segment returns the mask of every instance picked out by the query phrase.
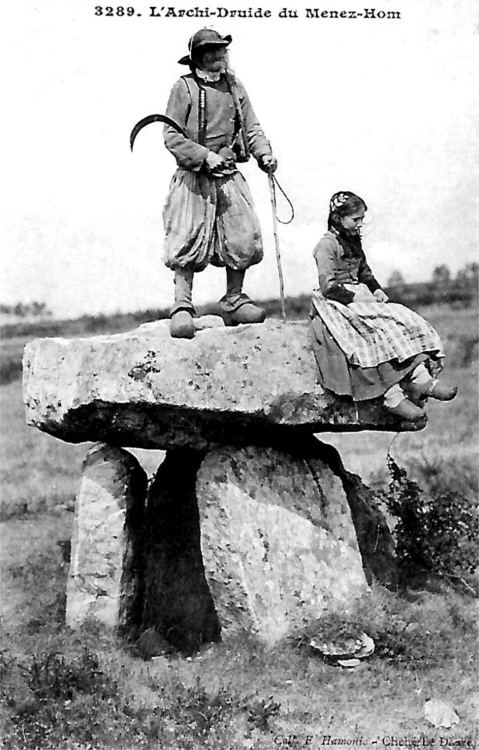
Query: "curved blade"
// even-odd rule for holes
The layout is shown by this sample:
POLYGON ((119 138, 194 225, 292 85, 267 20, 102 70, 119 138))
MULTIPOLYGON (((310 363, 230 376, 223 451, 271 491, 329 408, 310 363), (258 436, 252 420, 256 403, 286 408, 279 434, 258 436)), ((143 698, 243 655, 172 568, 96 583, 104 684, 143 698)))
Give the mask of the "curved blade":
POLYGON ((140 120, 134 127, 130 136, 130 147, 132 151, 136 137, 142 128, 154 122, 162 122, 172 127, 186 137, 188 137, 186 131, 177 123, 166 115, 156 114, 152 114, 140 120))

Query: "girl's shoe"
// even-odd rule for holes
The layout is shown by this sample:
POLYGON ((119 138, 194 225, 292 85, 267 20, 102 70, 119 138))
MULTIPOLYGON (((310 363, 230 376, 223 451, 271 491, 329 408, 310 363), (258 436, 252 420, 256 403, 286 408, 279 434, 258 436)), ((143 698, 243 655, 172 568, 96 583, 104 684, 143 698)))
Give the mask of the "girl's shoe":
POLYGON ((386 406, 387 411, 400 419, 408 421, 415 422, 424 419, 425 413, 421 408, 405 398, 396 406, 392 407, 386 406))
POLYGON ((458 391, 457 386, 449 386, 440 382, 441 381, 436 380, 428 389, 425 395, 430 398, 436 399, 442 401, 449 401, 454 399, 458 391))
POLYGON ((449 401, 455 398, 458 390, 457 386, 449 386, 438 380, 430 380, 428 383, 422 384, 407 383, 403 385, 403 389, 407 394, 408 398, 415 403, 419 402, 421 400, 425 401, 429 398, 431 398, 442 401, 449 401))

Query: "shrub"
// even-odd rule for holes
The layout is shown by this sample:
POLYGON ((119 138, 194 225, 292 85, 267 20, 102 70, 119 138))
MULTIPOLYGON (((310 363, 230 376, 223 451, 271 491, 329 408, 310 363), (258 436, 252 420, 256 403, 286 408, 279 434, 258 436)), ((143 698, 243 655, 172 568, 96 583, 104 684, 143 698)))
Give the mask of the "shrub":
POLYGON ((99 697, 107 697, 115 693, 116 685, 110 685, 102 673, 97 656, 86 648, 79 655, 72 659, 68 659, 60 652, 50 652, 33 658, 29 671, 29 686, 40 701, 48 701, 52 698, 67 700, 72 700, 76 693, 84 693, 93 692, 99 697))
POLYGON ((45 749, 57 747, 69 737, 85 742, 91 741, 105 723, 115 723, 110 716, 112 706, 116 709, 118 684, 102 672, 97 655, 85 647, 78 653, 66 655, 59 651, 49 650, 34 656, 27 662, 20 662, 12 656, 4 667, 4 671, 21 673, 25 687, 34 699, 20 704, 14 695, 1 697, 15 709, 9 724, 5 727, 4 742, 5 748, 39 748, 45 749), (107 705, 110 711, 105 711, 107 705))
POLYGON ((448 487, 443 492, 437 484, 436 490, 429 495, 425 495, 418 483, 408 477, 406 470, 398 465, 389 453, 387 461, 391 479, 388 490, 384 495, 384 501, 389 511, 397 520, 394 530, 397 558, 403 572, 424 571, 442 578, 455 585, 461 586, 470 593, 475 593, 468 579, 476 570, 479 564, 479 554, 476 542, 479 530, 479 519, 478 510, 465 495, 448 487))

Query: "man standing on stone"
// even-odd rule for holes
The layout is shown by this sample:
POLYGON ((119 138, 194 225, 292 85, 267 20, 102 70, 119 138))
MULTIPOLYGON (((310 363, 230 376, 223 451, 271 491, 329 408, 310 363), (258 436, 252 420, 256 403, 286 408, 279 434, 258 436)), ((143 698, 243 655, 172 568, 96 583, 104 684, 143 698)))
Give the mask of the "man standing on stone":
POLYGON ((175 158, 178 168, 172 180, 163 215, 165 228, 165 263, 175 274, 175 302, 171 312, 170 335, 179 338, 192 338, 194 334, 192 291, 194 274, 205 269, 209 263, 226 268, 226 293, 219 303, 226 325, 263 322, 266 313, 241 291, 246 269, 260 262, 263 256, 261 232, 248 185, 236 165, 254 156, 260 168, 267 172, 276 170, 277 162, 254 112, 244 87, 228 68, 227 49, 232 40, 231 36, 223 36, 211 29, 202 29, 192 36, 189 43, 189 54, 180 60, 180 64, 189 65, 190 73, 182 76, 171 89, 166 115, 180 127, 165 125, 164 132, 165 145, 175 158))

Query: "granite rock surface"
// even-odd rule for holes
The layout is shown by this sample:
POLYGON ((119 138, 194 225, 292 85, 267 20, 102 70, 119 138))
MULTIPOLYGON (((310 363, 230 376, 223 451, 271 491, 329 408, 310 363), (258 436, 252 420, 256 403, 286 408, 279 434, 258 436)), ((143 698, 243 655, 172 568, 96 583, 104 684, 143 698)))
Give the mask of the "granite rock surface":
MULTIPOLYGON (((221 326, 203 327, 199 318, 199 329, 192 340, 171 339, 167 320, 147 324, 127 333, 71 339, 37 339, 26 346, 24 357, 24 398, 28 424, 68 442, 99 441, 115 446, 160 449, 191 448, 202 450, 226 444, 247 445, 272 445, 279 436, 327 431, 370 430, 401 430, 401 425, 385 412, 380 400, 358 403, 326 393, 317 382, 316 365, 309 341, 308 323, 269 320, 260 325, 244 325, 231 328, 221 326)), ((203 325, 215 323, 214 315, 203 325)))
POLYGON ((142 530, 147 480, 146 475, 134 456, 126 451, 104 445, 94 445, 85 458, 80 486, 77 496, 67 592, 66 623, 74 629, 90 618, 110 627, 119 628, 128 631, 135 630, 139 622, 142 579, 142 530))
POLYGON ((297 633, 325 613, 347 608, 368 589, 351 514, 342 482, 323 461, 316 457, 296 456, 270 448, 250 446, 246 448, 225 447, 208 453, 198 471, 196 487, 200 517, 202 554, 205 573, 224 636, 252 633, 268 644, 274 644, 283 638, 297 633))

